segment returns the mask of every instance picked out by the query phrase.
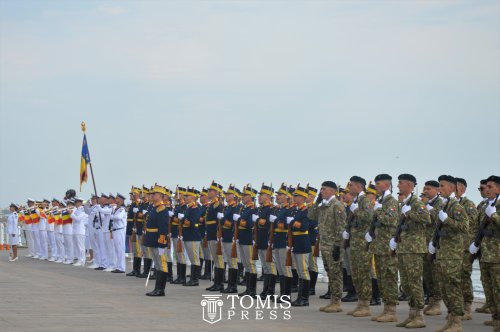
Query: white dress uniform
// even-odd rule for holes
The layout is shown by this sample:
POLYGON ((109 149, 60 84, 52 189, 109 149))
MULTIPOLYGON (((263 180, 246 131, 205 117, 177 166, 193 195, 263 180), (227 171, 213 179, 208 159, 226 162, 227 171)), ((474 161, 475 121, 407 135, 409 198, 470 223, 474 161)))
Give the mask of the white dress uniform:
POLYGON ((109 204, 104 206, 98 206, 98 211, 102 221, 102 227, 101 225, 103 248, 104 248, 103 253, 103 258, 105 257, 106 264, 104 272, 111 272, 117 268, 113 265, 114 261, 114 250, 112 240, 110 237, 110 219, 113 209, 109 204))
MULTIPOLYGON (((34 244, 33 239, 31 227, 31 222, 27 223, 25 220, 22 227, 25 232, 26 242, 28 250, 28 254, 24 257, 31 257, 35 256, 34 244)), ((23 212, 20 214, 22 214, 24 218, 29 218, 29 212, 23 212)))
POLYGON ((115 256, 114 266, 117 270, 125 272, 125 245, 126 231, 127 215, 124 205, 116 208, 113 212, 111 216, 111 228, 113 236, 114 258, 115 256))
POLYGON ((85 238, 86 226, 88 222, 88 216, 85 212, 83 206, 79 206, 81 207, 76 208, 71 215, 73 222, 73 236, 74 252, 74 256, 78 259, 74 266, 84 266, 86 257, 85 252, 85 238))
POLYGON ((47 260, 48 258, 48 247, 47 238, 48 240, 47 231, 47 217, 43 211, 39 208, 35 210, 37 214, 40 218, 40 221, 38 225, 39 230, 38 233, 39 234, 40 250, 39 255, 41 260, 47 260))
POLYGON ((72 264, 73 262, 74 255, 73 254, 73 247, 74 249, 73 240, 73 227, 72 222, 67 222, 66 224, 63 218, 63 224, 62 229, 63 227, 64 243, 65 259, 64 264, 72 264))
POLYGON ((54 229, 56 240, 57 252, 56 263, 63 263, 65 260, 65 254, 64 237, 62 220, 61 216, 59 212, 58 212, 54 215, 56 219, 54 229))
POLYGON ((56 260, 58 256, 58 252, 56 243, 55 232, 55 221, 54 216, 55 215, 51 214, 48 219, 47 230, 47 236, 48 242, 50 249, 50 256, 49 261, 54 261, 56 260))
POLYGON ((11 245, 19 245, 19 239, 18 220, 18 216, 17 212, 13 212, 8 215, 7 222, 7 226, 8 244, 11 245))
MULTIPOLYGON (((36 259, 41 257, 40 237, 39 236, 39 221, 40 220, 36 221, 32 219, 31 227, 31 231, 34 247, 34 249, 35 255, 32 257, 36 259)), ((30 211, 31 216, 38 215, 37 210, 38 212, 38 208, 31 208, 30 211)))
POLYGON ((87 268, 96 268, 101 266, 101 256, 97 234, 96 226, 100 228, 100 224, 98 220, 97 211, 97 206, 93 205, 88 207, 87 211, 88 215, 88 219, 87 228, 89 240, 89 246, 93 251, 93 256, 94 262, 87 268))

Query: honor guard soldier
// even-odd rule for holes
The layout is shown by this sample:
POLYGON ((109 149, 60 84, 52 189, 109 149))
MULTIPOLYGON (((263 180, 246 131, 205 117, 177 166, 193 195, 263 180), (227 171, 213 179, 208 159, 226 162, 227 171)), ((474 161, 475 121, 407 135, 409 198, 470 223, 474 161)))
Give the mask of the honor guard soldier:
POLYGON ((377 281, 380 286, 384 303, 384 310, 379 316, 372 317, 372 321, 383 322, 397 322, 396 311, 396 306, 398 303, 398 265, 396 256, 392 255, 387 245, 395 232, 398 222, 398 211, 399 207, 397 199, 392 194, 392 177, 387 174, 380 174, 375 177, 375 187, 377 198, 374 208, 374 216, 369 230, 365 235, 369 252, 374 255, 376 273, 377 277, 377 281))
POLYGON ((58 263, 64 263, 65 259, 64 233, 63 232, 63 222, 61 213, 60 209, 65 207, 64 203, 53 197, 52 204, 56 209, 54 212, 55 226, 54 231, 55 229, 56 242, 57 248, 57 252, 58 256, 55 262, 58 263))
POLYGON ((167 238, 169 219, 168 211, 162 201, 162 195, 166 195, 167 191, 162 186, 155 185, 151 192, 152 192, 152 201, 154 208, 149 211, 146 225, 145 240, 145 246, 149 249, 155 265, 157 273, 155 287, 153 291, 145 294, 149 296, 165 296, 165 289, 167 277, 167 272, 168 266, 164 254, 165 248, 167 245, 167 238))
POLYGON ((93 254, 93 261, 91 265, 86 268, 95 269, 101 266, 101 259, 102 255, 100 246, 99 245, 100 243, 98 239, 97 230, 97 226, 100 230, 100 223, 97 216, 98 210, 97 212, 98 197, 92 193, 90 206, 88 209, 88 217, 89 239, 93 254))
POLYGON ((252 259, 253 253, 253 222, 252 217, 257 211, 254 200, 257 195, 257 190, 253 189, 249 184, 242 189, 242 203, 243 207, 240 213, 236 214, 233 214, 233 219, 236 223, 237 229, 235 233, 235 239, 239 247, 240 259, 244 266, 245 272, 245 278, 246 288, 244 292, 237 294, 240 296, 249 295, 255 298, 256 294, 257 272, 254 260, 252 259))
POLYGON ((186 207, 184 214, 181 213, 177 216, 179 217, 180 227, 182 227, 182 236, 179 240, 183 242, 186 252, 191 263, 190 280, 182 284, 185 286, 199 286, 199 277, 201 273, 199 256, 201 237, 198 231, 198 225, 201 214, 200 208, 197 203, 198 196, 201 195, 199 191, 193 188, 187 188, 185 193, 186 207))
POLYGON ((464 315, 463 320, 472 320, 471 312, 471 308, 474 297, 473 292, 473 288, 471 275, 473 270, 471 257, 468 253, 469 245, 474 240, 478 230, 479 230, 478 211, 474 203, 466 195, 467 183, 465 179, 461 178, 456 178, 457 182, 457 187, 456 196, 459 202, 465 209, 468 219, 468 235, 464 242, 464 252, 462 268, 462 288, 464 307, 464 315))
POLYGON ((275 287, 277 276, 276 269, 273 261, 269 262, 266 261, 266 254, 269 244, 270 221, 269 216, 271 215, 273 206, 272 207, 271 199, 274 194, 274 189, 270 186, 263 184, 259 193, 259 207, 256 213, 252 217, 252 221, 254 222, 257 229, 257 234, 256 243, 258 252, 258 256, 264 271, 264 280, 263 289, 259 297, 264 298, 268 295, 274 295, 275 287))
MULTIPOLYGON (((441 278, 438 272, 437 263, 433 260, 425 259, 424 262, 423 279, 427 289, 429 299, 428 304, 422 312, 426 315, 432 316, 441 314, 441 299, 442 301, 440 282, 441 278)), ((443 201, 440 197, 439 190, 439 182, 434 180, 430 180, 425 183, 423 193, 426 199, 427 199, 426 208, 430 213, 431 223, 426 226, 426 243, 429 243, 432 239, 434 231, 439 220, 438 215, 441 210, 443 205, 443 201)))
POLYGON ((287 238, 288 228, 287 219, 291 214, 291 206, 290 201, 292 197, 293 189, 283 183, 276 193, 276 200, 278 204, 278 209, 269 218, 271 223, 273 223, 273 243, 272 241, 273 259, 279 276, 280 290, 280 296, 278 302, 282 303, 284 299, 291 301, 291 297, 292 277, 291 266, 286 266, 287 244, 287 238))
POLYGON ((293 214, 294 215, 287 218, 288 227, 291 228, 292 244, 292 257, 296 267, 299 278, 299 286, 297 299, 290 304, 293 306, 309 306, 309 298, 310 276, 308 270, 308 260, 311 253, 311 248, 308 230, 310 221, 307 216, 308 212, 308 208, 306 202, 308 195, 305 188, 301 187, 298 185, 295 190, 293 196, 295 207, 293 214))
POLYGON ((19 244, 18 216, 19 206, 11 202, 10 207, 10 213, 7 218, 7 232, 8 240, 7 244, 12 247, 12 254, 9 260, 11 262, 18 261, 17 252, 17 247, 19 244))
POLYGON ((40 219, 39 225, 39 233, 40 251, 39 255, 41 260, 48 260, 49 256, 48 251, 48 244, 47 227, 48 223, 47 220, 47 216, 45 212, 50 202, 46 199, 43 199, 40 203, 39 207, 36 209, 36 213, 37 213, 40 219))
POLYGON ((217 242, 222 240, 218 238, 219 229, 219 225, 217 218, 218 213, 223 212, 223 205, 219 198, 219 195, 223 195, 223 189, 222 185, 215 183, 213 180, 208 190, 208 196, 210 203, 206 211, 205 219, 206 235, 210 252, 211 259, 214 263, 214 280, 213 285, 205 289, 209 291, 220 291, 224 289, 223 281, 224 271, 224 266, 222 254, 217 254, 217 242))
MULTIPOLYGON (((172 265, 173 267, 172 245, 172 241, 169 236, 168 234, 167 236, 167 246, 164 253, 165 258, 167 262, 167 266, 168 270, 167 275, 167 282, 172 283, 173 281, 173 270, 172 265)), ((172 198, 172 194, 171 190, 165 187, 164 188, 167 194, 163 194, 162 197, 163 203, 168 212, 169 216, 173 215, 172 198)))
POLYGON ((142 261, 141 254, 141 244, 143 220, 143 215, 141 209, 140 191, 138 188, 132 187, 130 194, 131 203, 128 209, 127 216, 127 220, 126 235, 130 237, 131 244, 133 253, 133 270, 125 275, 129 276, 136 276, 140 274, 141 262, 142 261))
POLYGON ((409 305, 410 309, 408 318, 396 325, 397 327, 416 328, 422 328, 426 326, 422 313, 424 306, 424 300, 422 280, 423 270, 423 261, 426 250, 425 237, 425 231, 426 227, 430 222, 430 215, 423 202, 419 200, 413 192, 417 182, 415 177, 410 174, 402 174, 398 176, 398 186, 402 199, 402 203, 396 236, 390 239, 389 246, 394 253, 397 249, 398 264, 402 287, 404 292, 409 298, 409 305))
POLYGON ((355 198, 349 207, 351 214, 349 218, 349 223, 347 227, 350 228, 350 232, 344 231, 343 238, 350 241, 351 255, 352 259, 350 260, 353 283, 358 295, 358 305, 346 314, 356 317, 362 317, 371 316, 369 302, 372 296, 372 287, 370 274, 372 258, 372 253, 366 252, 365 245, 365 235, 372 221, 374 212, 373 208, 374 204, 365 194, 366 180, 358 176, 351 176, 349 187, 350 193, 355 198))
POLYGON ((239 214, 242 208, 242 207, 237 200, 241 195, 240 190, 233 185, 230 185, 228 189, 225 193, 226 206, 223 212, 218 213, 218 218, 222 224, 222 249, 224 260, 228 267, 228 275, 229 275, 227 288, 221 291, 221 293, 237 293, 238 264, 238 257, 232 257, 232 253, 234 229, 233 213, 239 214))
POLYGON ((170 237, 172 242, 172 246, 177 263, 177 278, 171 282, 174 284, 184 284, 186 281, 186 261, 184 253, 184 250, 182 250, 182 240, 179 239, 179 228, 180 220, 179 215, 184 215, 185 211, 187 207, 185 201, 186 189, 182 187, 177 187, 175 198, 177 203, 174 209, 171 214, 170 237), (181 241, 181 245, 177 243, 181 241))
POLYGON ((28 207, 30 207, 31 227, 32 234, 33 238, 35 254, 34 259, 41 259, 42 257, 41 253, 40 238, 39 225, 40 221, 40 217, 38 213, 37 214, 38 209, 38 205, 39 203, 32 200, 28 200, 28 207))
POLYGON ((75 196, 73 199, 75 203, 75 208, 71 214, 71 218, 73 221, 73 234, 74 252, 74 256, 78 259, 72 266, 84 266, 86 258, 85 251, 85 229, 88 222, 88 216, 85 212, 83 206, 83 199, 75 196))
POLYGON ((112 226, 111 230, 113 235, 112 237, 112 241, 114 252, 115 261, 114 262, 115 270, 111 271, 113 273, 125 273, 125 260, 126 260, 124 251, 125 247, 125 241, 127 221, 127 215, 124 204, 126 197, 118 192, 115 198, 116 206, 111 216, 111 222, 112 226))
MULTIPOLYGON (((50 257, 47 261, 54 262, 57 260, 58 256, 55 231, 55 217, 54 213, 53 213, 56 208, 56 207, 52 205, 50 209, 46 211, 47 219, 47 233, 48 241, 50 248, 50 257)), ((50 200, 49 202, 46 204, 50 204, 50 200)))
POLYGON ((101 232, 102 230, 103 249, 103 257, 105 257, 104 261, 106 265, 103 271, 108 272, 114 271, 116 268, 114 265, 114 249, 112 241, 111 226, 111 215, 113 211, 112 203, 114 203, 114 198, 101 192, 101 202, 98 207, 98 216, 102 221, 101 232))
POLYGON ((32 229, 31 212, 31 208, 29 207, 30 201, 34 203, 33 199, 28 199, 27 202, 28 207, 24 209, 21 220, 24 224, 23 228, 26 232, 26 239, 28 250, 29 253, 24 257, 32 258, 36 255, 35 251, 36 251, 35 247, 33 234, 32 229))
POLYGON ((66 209, 62 212, 61 216, 63 225, 64 243, 65 259, 64 264, 68 265, 73 264, 73 259, 74 255, 73 254, 74 250, 73 235, 73 228, 71 215, 70 211, 74 205, 73 199, 69 199, 66 203, 67 205, 66 209))
POLYGON ((342 312, 341 304, 342 290, 342 261, 343 256, 341 251, 342 233, 345 228, 346 216, 346 212, 344 207, 341 202, 336 199, 335 195, 338 188, 334 181, 324 181, 321 186, 320 193, 315 204, 310 207, 308 213, 309 219, 318 221, 319 234, 321 234, 321 240, 319 244, 323 259, 328 267, 328 287, 331 294, 330 303, 320 308, 320 311, 329 313, 342 312))
POLYGON ((439 222, 432 240, 428 243, 428 250, 431 255, 436 255, 436 261, 442 282, 441 287, 443 291, 443 296, 444 302, 448 310, 447 322, 445 326, 437 331, 462 331, 462 316, 464 315, 462 290, 461 286, 462 282, 462 268, 464 252, 463 248, 465 240, 468 240, 468 218, 465 209, 456 199, 457 179, 449 175, 443 175, 439 177, 441 198, 445 201, 442 210, 438 213, 439 222))
MULTIPOLYGON (((308 269, 310 276, 310 295, 315 295, 315 288, 318 276, 318 269, 317 258, 319 255, 319 240, 318 223, 317 219, 313 219, 309 218, 310 222, 309 227, 309 236, 311 243, 311 247, 312 253, 311 253, 308 265, 308 269)), ((306 203, 309 209, 313 206, 318 192, 319 191, 315 188, 308 185, 306 187, 306 192, 308 193, 308 197, 306 203)))
MULTIPOLYGON (((153 199, 153 195, 148 188, 143 185, 142 191, 142 197, 143 201, 140 205, 140 210, 139 212, 143 219, 143 237, 141 240, 141 251, 143 254, 144 263, 143 264, 143 272, 135 277, 142 278, 147 278, 150 273, 152 265, 152 256, 150 248, 145 246, 144 229, 145 226, 149 217, 150 212, 154 209, 153 199)), ((169 269, 169 273, 172 273, 171 269, 169 269)))
POLYGON ((207 209, 210 203, 208 196, 208 189, 203 188, 200 195, 200 211, 201 215, 199 225, 199 232, 202 239, 201 251, 203 259, 199 262, 201 267, 204 262, 204 274, 199 279, 206 280, 211 280, 211 273, 212 263, 208 246, 206 239, 205 217, 207 209))
POLYGON ((470 244, 469 250, 472 255, 477 255, 480 251, 481 279, 485 293, 491 295, 489 308, 492 315, 492 321, 487 321, 483 323, 486 325, 493 325, 493 331, 500 331, 500 294, 497 290, 500 283, 500 202, 499 198, 500 194, 500 177, 492 175, 486 181, 485 195, 488 200, 482 207, 479 214, 480 222, 480 229, 476 237, 482 237, 478 244, 476 241, 470 244))

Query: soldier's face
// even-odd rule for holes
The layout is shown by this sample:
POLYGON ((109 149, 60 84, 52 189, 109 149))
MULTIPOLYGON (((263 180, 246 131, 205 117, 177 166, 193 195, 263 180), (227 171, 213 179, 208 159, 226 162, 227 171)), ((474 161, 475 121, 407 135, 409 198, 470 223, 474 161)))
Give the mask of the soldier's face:
POLYGON ((480 192, 481 197, 484 198, 486 197, 486 187, 488 186, 484 185, 481 184, 479 188, 478 188, 480 192))
POLYGON ((160 193, 154 193, 153 196, 153 201, 156 203, 160 203, 158 202, 162 201, 162 194, 160 193))
POLYGON ((297 195, 293 197, 293 200, 296 205, 302 205, 305 201, 305 197, 297 195))
POLYGON ((438 188, 432 186, 426 185, 425 187, 424 185, 423 191, 424 195, 429 199, 431 199, 437 195, 438 193, 438 188))
POLYGON ((455 188, 455 186, 451 183, 447 181, 440 181, 440 185, 439 189, 443 197, 447 198, 454 192, 455 188))
POLYGON ((465 192, 466 191, 466 187, 461 183, 459 183, 457 184, 457 188, 456 192, 457 196, 461 197, 465 192))
POLYGON ((217 191, 212 189, 211 189, 209 190, 208 191, 208 195, 209 199, 215 199, 213 198, 217 197, 217 191))
POLYGON ((412 182, 407 180, 399 180, 398 183, 398 187, 401 193, 405 196, 412 192, 414 186, 412 182))
POLYGON ((200 201, 202 204, 206 203, 206 202, 208 198, 208 197, 204 195, 200 197, 200 201))
POLYGON ((490 198, 488 199, 494 199, 498 193, 499 195, 500 193, 500 185, 498 185, 494 182, 492 181, 488 181, 486 187, 486 197, 490 198))

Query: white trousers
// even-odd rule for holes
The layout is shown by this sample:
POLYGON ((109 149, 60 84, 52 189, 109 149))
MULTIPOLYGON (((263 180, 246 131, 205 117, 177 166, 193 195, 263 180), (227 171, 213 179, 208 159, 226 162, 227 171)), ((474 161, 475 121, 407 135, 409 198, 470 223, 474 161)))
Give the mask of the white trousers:
POLYGON ((40 236, 40 233, 38 227, 34 230, 32 230, 33 241, 34 245, 35 255, 41 256, 40 236))
POLYGON ((70 235, 64 234, 64 241, 65 259, 71 261, 72 261, 74 256, 73 255, 73 246, 74 248, 73 241, 73 236, 71 233, 70 235))
POLYGON ((33 256, 35 255, 35 248, 33 236, 33 232, 30 230, 25 230, 26 238, 27 245, 29 254, 33 256))
POLYGON ((50 257, 54 258, 58 257, 58 252, 56 244, 55 236, 54 231, 47 231, 48 245, 49 243, 50 249, 50 257))
POLYGON ((85 264, 86 259, 85 250, 85 235, 75 234, 73 236, 74 251, 73 255, 77 258, 78 262, 85 264))
POLYGON ((125 247, 126 229, 124 228, 119 230, 113 231, 113 236, 114 258, 115 258, 114 263, 114 267, 119 270, 121 271, 125 271, 125 259, 126 261, 125 254, 125 247))
MULTIPOLYGON (((96 230, 96 235, 97 251, 99 252, 98 257, 99 257, 97 262, 95 263, 101 267, 108 268, 109 266, 109 262, 107 257, 105 244, 104 241, 104 233, 99 229, 100 230, 96 230)), ((109 232, 108 235, 109 237, 109 232)))
POLYGON ((57 251, 57 258, 60 260, 64 260, 65 258, 64 236, 62 233, 57 232, 55 235, 56 239, 57 251))
POLYGON ((47 231, 45 230, 40 230, 39 233, 40 247, 40 251, 41 257, 46 258, 48 258, 48 244, 47 237, 48 239, 47 231))
POLYGON ((110 237, 110 232, 103 232, 104 252, 104 256, 106 257, 107 263, 107 268, 117 269, 116 268, 114 264, 115 262, 114 255, 114 250, 113 241, 110 237))

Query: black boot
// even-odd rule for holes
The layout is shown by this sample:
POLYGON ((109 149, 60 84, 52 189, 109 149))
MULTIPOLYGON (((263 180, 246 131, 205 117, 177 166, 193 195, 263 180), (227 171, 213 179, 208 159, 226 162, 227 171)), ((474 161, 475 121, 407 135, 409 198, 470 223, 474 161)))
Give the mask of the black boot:
MULTIPOLYGON (((226 278, 226 271, 228 271, 227 268, 227 263, 224 263, 223 281, 223 283, 228 283, 228 278, 226 278)), ((228 273, 229 275, 229 272, 228 273)))
MULTIPOLYGON (((171 283, 174 284, 182 284, 182 265, 184 265, 178 262, 176 266, 177 266, 177 278, 171 283)), ((185 278, 184 279, 185 281, 185 278)))
POLYGON ((343 302, 357 302, 358 300, 357 294, 353 284, 352 277, 353 276, 348 275, 347 279, 348 291, 346 295, 340 300, 343 302))
POLYGON ((229 269, 229 280, 227 288, 221 291, 221 293, 237 293, 237 286, 238 270, 236 269, 229 269))
POLYGON ((157 273, 156 268, 151 268, 150 272, 151 270, 150 280, 155 280, 157 276, 157 273))
POLYGON ((126 274, 126 276, 136 276, 140 274, 141 260, 141 258, 139 257, 134 257, 133 262, 133 270, 129 273, 126 274))
POLYGON ((154 290, 148 293, 145 294, 148 296, 156 296, 155 294, 158 292, 159 288, 159 283, 160 281, 158 277, 155 281, 155 286, 154 290))
POLYGON ((264 271, 263 267, 262 269, 261 267, 261 276, 256 280, 259 281, 264 281, 264 275, 265 277, 264 271))
POLYGON ((347 280, 348 275, 347 274, 347 269, 343 268, 343 292, 347 292, 348 291, 347 280))
POLYGON ((244 267, 242 263, 238 263, 238 268, 237 272, 238 270, 237 280, 237 284, 240 284, 241 286, 241 278, 243 278, 244 272, 244 267))
POLYGON ((378 280, 374 278, 372 278, 372 298, 370 302, 371 307, 372 306, 377 305, 381 305, 380 293, 378 285, 378 280))
POLYGON ((250 285, 249 287, 250 277, 249 278, 250 273, 249 272, 245 272, 245 279, 244 277, 246 289, 241 293, 238 294, 240 297, 245 295, 249 295, 250 293, 250 285))
POLYGON ((280 299, 276 302, 280 303, 284 303, 286 302, 281 299, 284 299, 289 302, 291 302, 291 290, 292 286, 293 278, 289 277, 285 277, 284 280, 284 288, 283 292, 280 297, 280 299))
POLYGON ((309 295, 315 295, 315 288, 318 276, 318 272, 313 271, 309 271, 310 275, 310 286, 309 295))
POLYGON ((167 262, 167 266, 168 270, 167 275, 167 282, 172 283, 173 281, 173 266, 172 262, 167 262))
POLYGON ((213 286, 206 290, 213 291, 217 291, 219 292, 224 289, 223 280, 224 269, 222 268, 215 268, 214 275, 214 282, 213 286))
POLYGON ((300 279, 299 282, 299 290, 297 300, 291 303, 292 306, 309 306, 309 304, 308 300, 309 296, 310 280, 300 279))
POLYGON ((296 269, 292 269, 293 280, 292 283, 292 287, 291 289, 292 293, 297 292, 298 292, 298 280, 299 282, 298 274, 296 269))
POLYGON ((199 272, 200 266, 192 264, 190 270, 190 275, 191 273, 190 280, 183 285, 185 286, 199 286, 198 276, 199 272))
POLYGON ((203 276, 200 277, 201 280, 210 280, 211 278, 211 271, 212 261, 210 260, 204 260, 205 267, 203 276))
POLYGON ((167 276, 165 272, 157 270, 157 289, 151 293, 150 293, 146 294, 150 296, 165 296, 165 292, 166 278, 167 276))
POLYGON ((263 274, 264 278, 263 281, 264 281, 263 285, 263 289, 261 293, 259 295, 261 299, 265 299, 266 295, 267 295, 267 291, 269 284, 269 274, 263 274))
POLYGON ((285 276, 280 275, 279 277, 280 291, 280 296, 283 295, 284 295, 285 287, 285 276))
POLYGON ((237 283, 240 285, 246 286, 247 284, 247 279, 249 272, 243 272, 244 268, 242 271, 242 273, 241 280, 237 283))
POLYGON ((269 278, 267 290, 267 295, 274 296, 275 292, 275 288, 277 279, 277 275, 271 274, 269 274, 268 277, 269 278))
POLYGON ((249 295, 253 297, 254 299, 256 296, 256 290, 257 278, 257 274, 249 274, 250 281, 249 282, 250 292, 249 290, 249 295))
POLYGON ((152 259, 145 258, 144 261, 144 271, 143 273, 136 276, 136 277, 141 278, 147 278, 147 277, 149 274, 152 262, 152 259))

